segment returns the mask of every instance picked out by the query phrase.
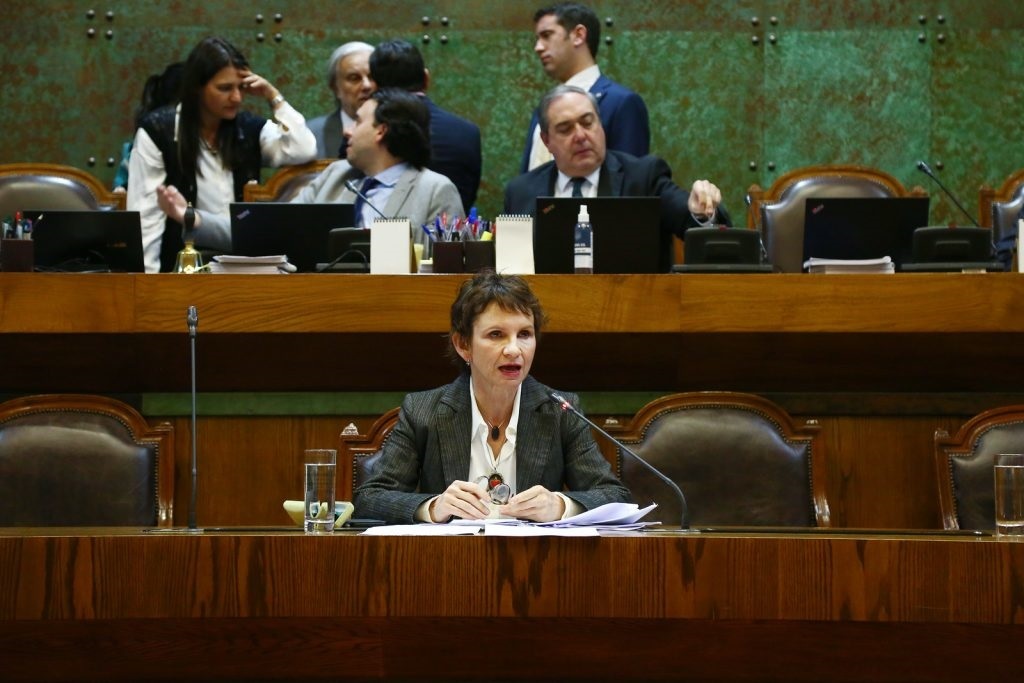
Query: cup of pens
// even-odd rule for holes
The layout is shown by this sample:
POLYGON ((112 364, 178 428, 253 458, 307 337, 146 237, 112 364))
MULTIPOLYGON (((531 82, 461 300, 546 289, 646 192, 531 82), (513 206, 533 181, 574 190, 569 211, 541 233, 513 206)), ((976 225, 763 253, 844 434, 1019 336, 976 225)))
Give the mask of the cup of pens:
POLYGON ((490 224, 486 221, 480 220, 474 207, 467 218, 455 217, 449 221, 447 216, 443 213, 436 218, 432 224, 424 224, 422 228, 430 243, 434 273, 453 273, 476 272, 485 267, 493 267, 495 262, 493 243, 490 239, 490 224))

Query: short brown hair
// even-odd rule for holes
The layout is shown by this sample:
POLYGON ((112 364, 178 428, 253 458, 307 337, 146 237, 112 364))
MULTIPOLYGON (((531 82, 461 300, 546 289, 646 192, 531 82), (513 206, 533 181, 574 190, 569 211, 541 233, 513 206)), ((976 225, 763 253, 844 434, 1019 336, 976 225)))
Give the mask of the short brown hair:
POLYGON ((487 268, 461 284, 456 298, 451 307, 450 316, 451 321, 449 353, 456 363, 464 363, 454 347, 454 335, 458 334, 464 340, 471 339, 475 321, 491 303, 496 303, 505 311, 522 313, 533 317, 534 333, 539 340, 542 326, 546 321, 546 317, 538 299, 521 276, 500 274, 487 268))

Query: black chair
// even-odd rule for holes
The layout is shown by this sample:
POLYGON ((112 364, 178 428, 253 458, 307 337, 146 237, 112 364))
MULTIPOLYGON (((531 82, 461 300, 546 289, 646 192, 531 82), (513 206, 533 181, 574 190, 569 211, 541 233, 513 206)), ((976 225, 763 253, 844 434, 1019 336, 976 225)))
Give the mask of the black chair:
POLYGON ((384 445, 398 419, 399 409, 394 408, 382 415, 369 429, 365 435, 342 432, 340 439, 339 462, 350 462, 352 469, 352 484, 346 500, 352 500, 354 491, 363 483, 369 479, 380 457, 384 445))
MULTIPOLYGON (((680 486, 685 495, 692 527, 723 526, 830 526, 830 514, 826 496, 825 446, 816 423, 796 425, 791 417, 778 406, 758 396, 731 392, 690 392, 663 397, 644 406, 623 430, 616 430, 618 438, 680 486)), ((624 484, 631 490, 635 502, 643 506, 655 501, 660 506, 647 517, 672 525, 678 524, 680 509, 676 498, 669 488, 632 459, 619 452, 617 459, 619 473, 624 484)))
POLYGON ((112 526, 167 527, 173 524, 174 467, 173 428, 167 423, 152 428, 138 412, 124 403, 104 397, 83 395, 43 395, 11 400, 0 405, 0 526, 112 526))

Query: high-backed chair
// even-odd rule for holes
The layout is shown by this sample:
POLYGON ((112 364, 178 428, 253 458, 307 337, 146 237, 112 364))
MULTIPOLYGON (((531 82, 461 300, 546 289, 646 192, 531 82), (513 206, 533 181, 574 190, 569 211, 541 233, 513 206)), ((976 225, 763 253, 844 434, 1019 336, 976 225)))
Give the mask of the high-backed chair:
POLYGON ((777 271, 802 273, 805 200, 809 197, 891 197, 928 196, 920 186, 908 191, 894 176, 883 171, 857 165, 818 165, 795 169, 781 176, 765 191, 755 184, 749 188, 748 227, 760 228, 769 259, 777 271))
MULTIPOLYGON (((662 397, 641 408, 627 426, 616 434, 631 449, 675 482, 686 496, 691 526, 830 526, 830 514, 826 496, 825 444, 816 422, 798 424, 780 407, 763 398, 749 394, 729 392, 689 392, 662 397)), ((678 525, 681 511, 674 492, 621 450, 617 455, 619 475, 641 507, 656 501, 659 506, 646 519, 657 519, 666 524, 678 525)))
POLYGON ((397 422, 399 409, 394 408, 382 415, 369 429, 366 435, 342 433, 340 437, 339 463, 351 463, 352 473, 352 489, 347 499, 352 500, 354 491, 369 478, 380 456, 383 447, 393 428, 397 422))
POLYGON ((979 223, 984 227, 989 227, 993 230, 992 239, 997 245, 1008 235, 1016 234, 1018 216, 1024 203, 1024 169, 1020 169, 1009 176, 998 189, 994 190, 986 185, 982 186, 979 191, 979 223))
POLYGON ((939 500, 944 529, 970 529, 991 530, 995 528, 994 469, 996 455, 1007 453, 1024 453, 1024 405, 1011 405, 990 410, 977 415, 964 424, 953 438, 943 429, 936 430, 934 439, 939 500))
POLYGON ((125 195, 111 192, 91 174, 73 167, 54 164, 32 163, 0 164, 0 216, 12 215, 19 210, 49 209, 54 210, 108 210, 125 208, 125 195))
POLYGON ((246 202, 266 201, 279 202, 291 201, 302 189, 319 175, 323 170, 337 159, 319 159, 300 165, 282 167, 271 176, 265 184, 249 184, 244 186, 243 195, 246 202))
POLYGON ((171 526, 173 522, 174 466, 173 428, 167 423, 152 428, 142 415, 124 403, 106 397, 83 395, 41 395, 11 400, 0 404, 0 526, 171 526))

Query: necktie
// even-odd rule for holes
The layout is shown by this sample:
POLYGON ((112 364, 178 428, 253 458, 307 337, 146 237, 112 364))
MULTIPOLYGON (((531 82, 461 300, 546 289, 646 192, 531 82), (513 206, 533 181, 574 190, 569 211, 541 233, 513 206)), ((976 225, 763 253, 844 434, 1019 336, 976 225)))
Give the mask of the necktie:
POLYGON ((354 204, 354 217, 357 224, 355 227, 368 227, 372 221, 366 222, 363 219, 363 212, 366 203, 362 197, 368 196, 369 192, 382 183, 374 177, 366 177, 361 186, 361 195, 357 195, 354 204))
POLYGON ((579 198, 583 197, 582 188, 583 184, 586 180, 586 178, 580 177, 575 177, 571 179, 572 187, 572 192, 571 197, 575 198, 579 198))

